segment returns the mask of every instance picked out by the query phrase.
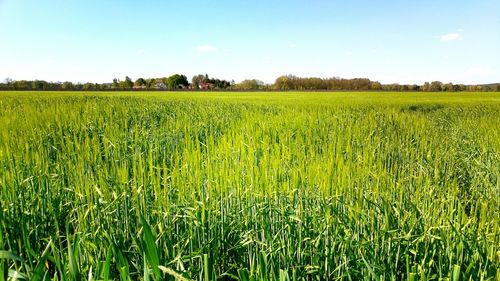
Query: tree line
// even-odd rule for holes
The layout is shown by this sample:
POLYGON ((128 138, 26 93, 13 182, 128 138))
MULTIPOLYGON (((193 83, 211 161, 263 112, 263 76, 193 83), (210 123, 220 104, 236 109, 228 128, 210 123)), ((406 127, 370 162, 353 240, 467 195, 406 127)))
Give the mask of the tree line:
POLYGON ((239 83, 210 77, 206 74, 195 75, 189 82, 185 75, 175 74, 168 77, 154 78, 139 78, 133 81, 128 75, 122 80, 115 78, 111 83, 84 83, 62 82, 49 82, 41 80, 14 80, 7 78, 0 86, 0 90, 24 90, 101 91, 156 90, 209 90, 274 91, 401 91, 448 92, 471 91, 500 91, 500 83, 483 85, 471 85, 444 83, 437 81, 427 82, 422 85, 392 84, 385 84, 365 78, 344 79, 337 77, 330 78, 300 77, 292 75, 280 76, 270 85, 256 79, 243 80, 239 83))
POLYGON ((394 84, 382 84, 377 81, 372 81, 366 78, 343 79, 338 77, 328 78, 317 78, 313 77, 309 78, 304 78, 291 75, 278 77, 273 85, 273 88, 279 90, 311 90, 340 91, 413 91, 436 92, 445 91, 449 92, 466 91, 500 91, 500 83, 496 84, 482 85, 467 85, 461 84, 443 83, 439 81, 426 82, 422 85, 410 84, 412 85, 392 83, 394 84))

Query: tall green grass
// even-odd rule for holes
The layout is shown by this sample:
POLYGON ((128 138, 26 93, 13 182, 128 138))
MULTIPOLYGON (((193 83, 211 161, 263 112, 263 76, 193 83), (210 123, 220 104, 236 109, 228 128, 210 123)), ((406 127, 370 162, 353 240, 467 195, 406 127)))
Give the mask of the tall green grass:
POLYGON ((361 280, 500 280, 500 93, 470 94, 326 93, 248 94, 220 93, 114 94, 0 93, 0 275, 3 279, 56 280, 361 280))

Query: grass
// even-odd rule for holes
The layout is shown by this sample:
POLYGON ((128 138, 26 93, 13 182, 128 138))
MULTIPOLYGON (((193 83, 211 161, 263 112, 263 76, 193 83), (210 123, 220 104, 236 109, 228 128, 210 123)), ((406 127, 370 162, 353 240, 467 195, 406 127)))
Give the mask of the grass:
POLYGON ((65 93, 1 92, 0 97, 0 273, 3 279, 60 280, 358 280, 500 280, 500 93, 88 93, 65 93))

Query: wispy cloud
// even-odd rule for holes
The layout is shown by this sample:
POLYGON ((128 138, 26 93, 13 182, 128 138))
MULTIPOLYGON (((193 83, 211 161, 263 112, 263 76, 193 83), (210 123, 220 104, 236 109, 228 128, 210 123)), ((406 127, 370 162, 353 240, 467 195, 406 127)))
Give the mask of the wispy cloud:
POLYGON ((294 43, 290 43, 289 46, 289 48, 294 49, 298 46, 294 43))
POLYGON ((462 34, 456 33, 448 33, 450 34, 446 34, 440 37, 440 41, 444 42, 453 41, 461 40, 463 39, 461 35, 462 34))
POLYGON ((139 54, 144 54, 145 52, 145 50, 143 49, 138 49, 137 52, 139 54))
POLYGON ((206 52, 210 53, 217 52, 218 50, 217 48, 211 45, 199 45, 201 46, 197 46, 196 49, 199 52, 206 52))
POLYGON ((472 67, 468 69, 467 69, 465 73, 467 76, 480 77, 490 77, 496 75, 496 71, 494 69, 486 67, 472 67))

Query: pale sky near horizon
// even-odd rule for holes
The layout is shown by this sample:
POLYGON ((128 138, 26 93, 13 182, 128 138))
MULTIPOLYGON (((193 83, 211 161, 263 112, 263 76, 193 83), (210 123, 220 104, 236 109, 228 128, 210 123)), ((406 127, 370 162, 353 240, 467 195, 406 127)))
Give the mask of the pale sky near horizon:
POLYGON ((444 82, 475 84, 500 82, 500 0, 423 0, 419 1, 373 0, 296 0, 196 1, 80 0, 0 0, 0 82, 6 78, 34 80, 86 82, 111 82, 113 78, 165 77, 176 73, 185 74, 189 79, 196 74, 208 74, 213 77, 229 80, 258 79, 271 84, 277 76, 290 74, 306 77, 341 77, 346 78, 365 77, 385 83, 417 84, 437 80, 444 82))

